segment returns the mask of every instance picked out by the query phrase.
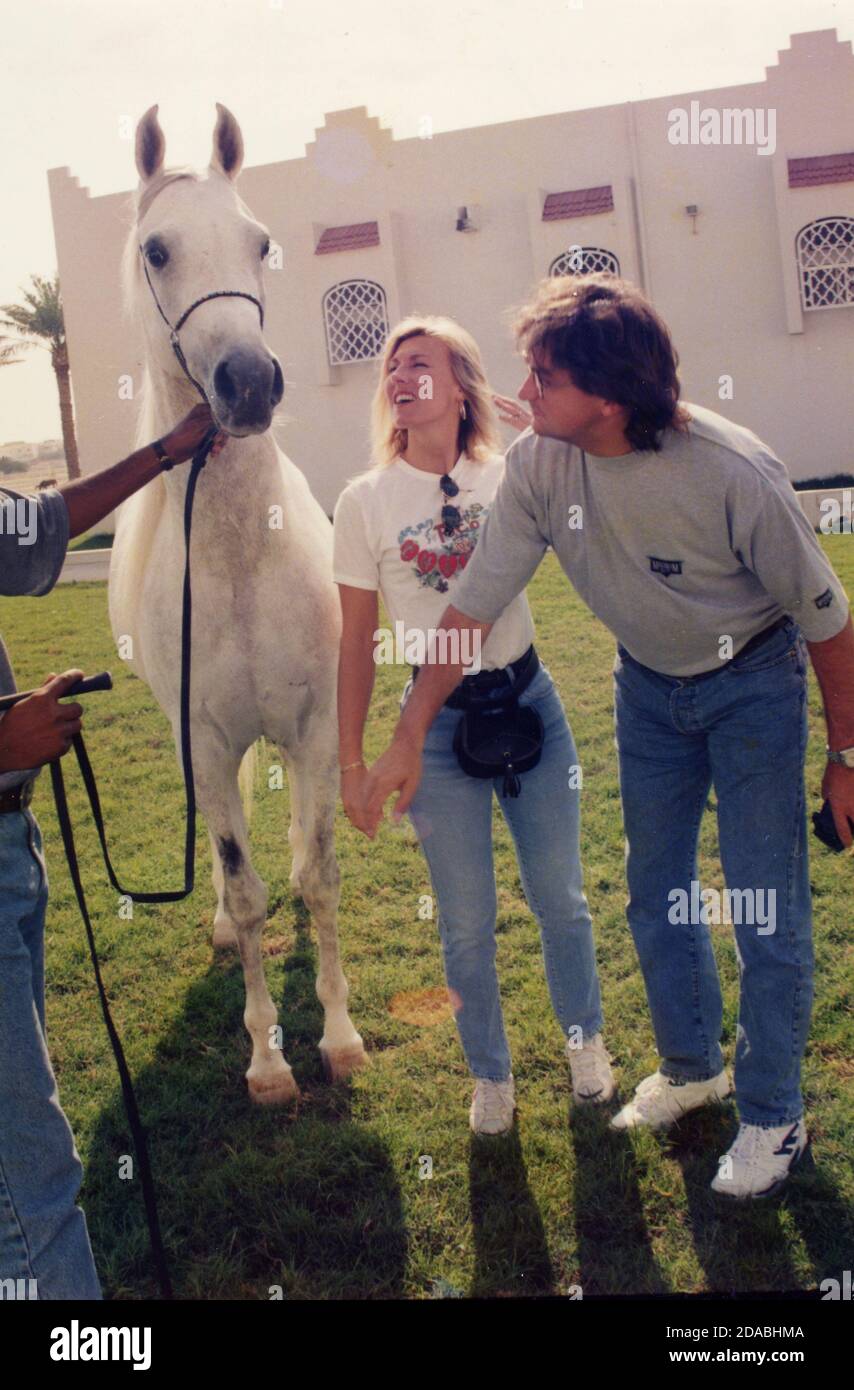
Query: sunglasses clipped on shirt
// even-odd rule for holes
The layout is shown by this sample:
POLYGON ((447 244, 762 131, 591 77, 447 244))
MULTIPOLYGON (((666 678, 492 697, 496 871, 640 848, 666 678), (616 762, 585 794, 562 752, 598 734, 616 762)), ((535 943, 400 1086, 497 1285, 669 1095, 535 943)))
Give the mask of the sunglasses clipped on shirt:
MULTIPOLYGON (((447 503, 442 508, 441 516, 443 528, 446 534, 450 534, 461 525, 461 514, 458 508, 447 503)), ((452 498, 457 496, 460 490, 458 485, 447 473, 440 478, 440 488, 445 498, 452 498)))

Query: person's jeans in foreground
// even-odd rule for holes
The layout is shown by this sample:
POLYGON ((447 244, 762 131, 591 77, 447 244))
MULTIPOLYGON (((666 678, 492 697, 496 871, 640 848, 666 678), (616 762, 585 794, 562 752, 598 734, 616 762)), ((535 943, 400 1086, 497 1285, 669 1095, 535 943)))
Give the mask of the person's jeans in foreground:
POLYGON ((38 825, 30 811, 0 814, 0 1272, 4 1297, 37 1297, 42 1300, 98 1299, 102 1298, 83 1213, 75 1203, 83 1171, 67 1120, 61 1108, 45 1038, 44 997, 44 926, 47 897, 47 880, 38 825))
POLYGON ((665 676, 639 664, 619 646, 615 668, 615 722, 627 847, 628 918, 644 977, 663 1074, 696 1082, 721 1072, 721 992, 712 946, 712 932, 734 933, 740 978, 740 1004, 735 1046, 735 1089, 741 1121, 766 1127, 785 1125, 801 1117, 800 1065, 807 1039, 812 997, 811 908, 803 773, 807 735, 807 652, 797 625, 791 620, 753 652, 701 680, 665 676), (699 898, 696 857, 699 827, 712 784, 716 794, 721 861, 730 899, 699 898))
MULTIPOLYGON (((436 900, 446 979, 464 1052, 473 1076, 503 1082, 511 1073, 511 1060, 503 1022, 495 964, 497 899, 493 860, 492 798, 495 792, 513 839, 527 901, 539 924, 548 985, 554 1010, 565 1035, 574 1027, 573 1042, 587 1041, 603 1027, 590 914, 583 890, 579 850, 578 756, 559 696, 546 669, 542 667, 520 699, 520 705, 534 704, 544 721, 545 741, 539 765, 520 776, 522 791, 517 798, 501 796, 503 778, 475 779, 463 772, 451 745, 462 711, 442 708, 430 729, 424 745, 421 781, 409 813, 427 860, 436 900)), ((411 687, 411 681, 400 700, 403 707, 411 687)))

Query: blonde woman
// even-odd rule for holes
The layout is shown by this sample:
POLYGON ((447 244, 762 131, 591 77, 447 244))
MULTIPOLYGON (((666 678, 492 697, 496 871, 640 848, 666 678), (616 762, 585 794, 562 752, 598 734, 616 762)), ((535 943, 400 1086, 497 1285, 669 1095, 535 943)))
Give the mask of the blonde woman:
MULTIPOLYGON (((422 777, 409 813, 426 858, 436 900, 446 978, 462 1046, 476 1084, 469 1119, 475 1133, 496 1134, 511 1129, 516 1099, 495 966, 496 893, 492 838, 492 800, 495 793, 514 841, 525 896, 539 924, 547 979, 554 1011, 563 1030, 576 1100, 603 1103, 615 1089, 601 1033, 602 1015, 591 924, 579 859, 579 794, 570 771, 579 763, 562 705, 547 669, 537 664, 531 615, 524 591, 508 604, 482 645, 479 674, 466 676, 434 720, 424 748, 422 777), (464 772, 452 747, 461 704, 475 686, 479 695, 505 692, 518 682, 520 706, 533 705, 543 719, 544 741, 539 764, 520 775, 516 795, 508 793, 504 777, 477 779, 464 772)), ((474 549, 504 468, 491 397, 477 345, 467 332, 448 317, 408 317, 389 335, 372 408, 374 466, 345 487, 334 510, 335 569, 343 616, 338 693, 342 801, 351 823, 369 833, 361 802, 367 773, 361 746, 373 688, 379 593, 394 625, 402 622, 406 643, 427 644, 474 549)), ((402 708, 412 687, 411 677, 401 697, 402 708)))

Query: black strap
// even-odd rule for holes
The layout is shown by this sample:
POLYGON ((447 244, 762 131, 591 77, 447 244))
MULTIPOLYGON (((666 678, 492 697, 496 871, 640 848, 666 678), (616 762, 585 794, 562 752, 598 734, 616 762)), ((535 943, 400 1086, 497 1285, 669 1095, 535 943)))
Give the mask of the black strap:
MULTIPOLYGON (((100 841, 105 864, 111 885, 120 893, 139 903, 178 902, 190 894, 194 887, 196 807, 190 733, 190 698, 192 607, 190 545, 193 503, 199 474, 205 464, 217 430, 211 428, 193 458, 187 488, 184 512, 185 561, 183 579, 180 696, 181 757, 186 799, 186 828, 183 889, 172 891, 143 893, 122 887, 111 864, 96 781, 82 736, 74 735, 73 744, 100 841)), ((85 927, 104 1020, 117 1064, 126 1112, 138 1159, 152 1254, 163 1299, 172 1299, 172 1287, 161 1236, 156 1198, 146 1139, 121 1042, 111 1016, 101 974, 92 926, 85 898, 73 836, 60 758, 49 764, 59 824, 73 885, 85 927)))
POLYGON ((184 883, 182 889, 154 892, 128 889, 120 883, 113 867, 109 853, 103 816, 95 777, 82 736, 75 735, 73 744, 101 845, 103 857, 110 883, 116 891, 139 903, 164 903, 181 901, 193 891, 195 867, 196 805, 192 759, 190 716, 190 690, 192 643, 192 607, 190 545, 193 504, 199 474, 207 459, 216 432, 213 428, 206 436, 193 459, 187 486, 184 511, 185 562, 183 579, 180 690, 180 734, 182 766, 186 800, 186 827, 184 861, 184 883))
MULTIPOLYGON (((138 1160, 152 1255, 163 1299, 170 1300, 173 1296, 169 1272, 162 1241, 156 1200, 146 1140, 127 1063, 117 1031, 113 1022, 100 970, 95 941, 81 880, 69 814, 60 759, 49 764, 60 829, 78 904, 85 926, 103 1017, 113 1050, 119 1074, 125 1108, 138 1160)), ((79 759, 82 742, 79 735, 74 740, 79 759)))

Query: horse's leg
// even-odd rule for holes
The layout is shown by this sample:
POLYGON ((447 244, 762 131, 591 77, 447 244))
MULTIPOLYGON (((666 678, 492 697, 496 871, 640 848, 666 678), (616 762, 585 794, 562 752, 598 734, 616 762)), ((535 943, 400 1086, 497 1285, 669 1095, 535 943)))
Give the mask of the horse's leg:
POLYGON ((332 1080, 342 1079, 367 1061, 363 1043, 347 1012, 348 985, 340 963, 337 924, 337 915, 340 893, 340 877, 334 849, 334 818, 338 789, 337 747, 330 748, 326 731, 317 725, 314 733, 288 755, 289 782, 300 811, 305 856, 299 872, 300 893, 310 912, 318 936, 319 964, 316 991, 324 1010, 325 1024, 320 1048, 327 1076, 332 1080))
POLYGON ((237 775, 240 761, 213 739, 206 739, 204 733, 194 736, 193 756, 198 806, 207 823, 222 879, 221 902, 222 920, 231 924, 236 934, 244 975, 246 998, 244 1021, 252 1041, 252 1059, 246 1075, 251 1099, 264 1103, 284 1103, 299 1095, 298 1087, 278 1043, 277 1013, 266 983, 261 952, 261 935, 266 918, 267 889, 251 865, 246 824, 240 797, 237 775))
POLYGON ((212 879, 217 898, 217 906, 213 925, 212 942, 214 948, 221 949, 237 948, 238 943, 237 933, 233 923, 226 913, 224 902, 224 876, 222 863, 214 834, 209 830, 212 860, 212 879))
POLYGON ((287 767, 290 796, 290 822, 288 837, 292 858, 292 865, 289 881, 292 890, 302 897, 301 882, 306 853, 306 846, 303 813, 300 800, 300 784, 295 772, 293 760, 287 750, 282 749, 281 754, 287 767))

